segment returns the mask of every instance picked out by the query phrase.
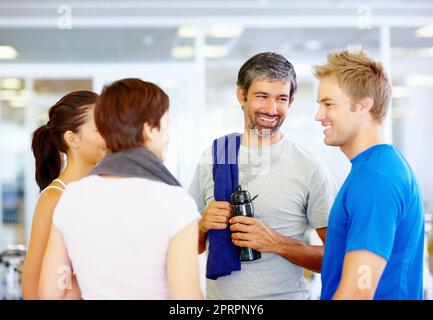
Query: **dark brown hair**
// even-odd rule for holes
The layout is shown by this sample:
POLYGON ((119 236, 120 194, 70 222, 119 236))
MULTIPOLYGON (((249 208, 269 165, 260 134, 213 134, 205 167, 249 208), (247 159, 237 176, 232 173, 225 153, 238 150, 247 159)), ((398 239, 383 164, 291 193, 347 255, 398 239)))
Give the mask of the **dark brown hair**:
POLYGON ((144 142, 143 137, 143 127, 144 123, 148 123, 152 127, 160 128, 160 120, 169 107, 169 99, 166 93, 159 87, 151 82, 147 82, 134 78, 130 78, 117 81, 107 86, 105 86, 95 106, 95 123, 108 148, 112 152, 116 152, 123 151, 142 146, 144 142))
POLYGON ((68 147, 64 140, 64 133, 70 131, 77 133, 86 120, 86 113, 91 105, 95 104, 98 96, 96 93, 88 91, 75 91, 64 96, 54 105, 49 109, 49 120, 46 125, 43 125, 34 131, 32 141, 32 149, 35 159, 35 179, 41 191, 47 187, 52 181, 59 176, 62 166, 62 160, 61 153, 67 153, 68 147))

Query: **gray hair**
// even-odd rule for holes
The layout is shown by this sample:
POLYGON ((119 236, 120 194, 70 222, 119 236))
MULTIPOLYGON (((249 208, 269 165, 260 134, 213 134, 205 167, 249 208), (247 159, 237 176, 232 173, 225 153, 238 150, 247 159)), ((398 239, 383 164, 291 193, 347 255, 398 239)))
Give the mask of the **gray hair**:
POLYGON ((237 82, 237 86, 243 90, 246 97, 249 88, 255 79, 266 79, 277 80, 290 81, 290 98, 292 98, 297 89, 296 74, 293 65, 285 58, 279 54, 271 52, 263 52, 255 55, 246 61, 239 70, 237 82))

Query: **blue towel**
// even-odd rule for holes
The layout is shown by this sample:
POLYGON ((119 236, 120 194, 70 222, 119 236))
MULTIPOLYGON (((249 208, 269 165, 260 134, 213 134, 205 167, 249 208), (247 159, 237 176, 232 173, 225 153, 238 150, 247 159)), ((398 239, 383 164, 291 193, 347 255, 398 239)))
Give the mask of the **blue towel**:
MULTIPOLYGON (((238 173, 238 155, 241 138, 241 134, 234 133, 214 140, 213 145, 213 165, 214 195, 215 201, 225 201, 230 202, 230 198, 239 182, 238 173)), ((209 230, 208 235, 209 246, 208 247, 207 269, 206 278, 215 280, 219 277, 230 275, 232 271, 237 271, 241 269, 239 250, 232 242, 229 228, 222 230, 209 230)))

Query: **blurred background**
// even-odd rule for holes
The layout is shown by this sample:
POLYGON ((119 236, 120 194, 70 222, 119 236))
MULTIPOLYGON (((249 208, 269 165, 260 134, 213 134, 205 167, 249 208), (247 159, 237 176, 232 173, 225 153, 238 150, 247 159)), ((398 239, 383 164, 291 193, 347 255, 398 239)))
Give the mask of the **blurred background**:
MULTIPOLYGON (((433 171, 430 162, 433 156, 433 0, 380 0, 370 1, 342 0, 304 0, 300 1, 264 0, 225 0, 117 1, 95 0, 55 1, 48 0, 18 1, 0 0, 0 252, 27 245, 38 189, 34 180, 34 160, 30 148, 31 135, 34 129, 47 121, 47 111, 60 97, 71 91, 85 89, 100 92, 103 85, 123 77, 136 77, 155 82, 168 92, 171 100, 170 121, 172 136, 167 165, 184 186, 188 186, 200 154, 216 136, 242 130, 243 118, 235 97, 237 71, 246 59, 259 52, 274 51, 284 55, 293 63, 298 76, 299 87, 294 106, 289 113, 282 129, 289 138, 299 142, 324 158, 339 186, 348 172, 350 164, 338 149, 324 146, 321 126, 312 119, 316 108, 316 82, 311 73, 311 66, 325 61, 327 52, 351 45, 362 45, 373 57, 382 61, 392 78, 393 90, 392 108, 385 126, 386 141, 396 145, 409 160, 422 185, 426 212, 426 240, 425 298, 433 299, 432 261, 427 253, 432 236, 431 226, 433 206, 433 171)), ((320 291, 319 275, 306 273, 311 285, 313 299, 317 298, 320 291)), ((310 232, 305 240, 314 243, 318 240, 310 232)))

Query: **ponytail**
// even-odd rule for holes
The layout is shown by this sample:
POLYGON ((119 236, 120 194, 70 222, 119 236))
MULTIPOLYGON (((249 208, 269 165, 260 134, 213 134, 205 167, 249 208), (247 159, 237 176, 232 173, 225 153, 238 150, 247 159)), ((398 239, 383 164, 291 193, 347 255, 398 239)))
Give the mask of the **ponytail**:
POLYGON ((59 176, 62 164, 61 155, 59 151, 54 143, 47 125, 43 125, 34 131, 32 141, 32 149, 35 159, 35 179, 41 191, 47 187, 51 182, 59 176))

